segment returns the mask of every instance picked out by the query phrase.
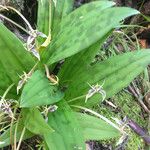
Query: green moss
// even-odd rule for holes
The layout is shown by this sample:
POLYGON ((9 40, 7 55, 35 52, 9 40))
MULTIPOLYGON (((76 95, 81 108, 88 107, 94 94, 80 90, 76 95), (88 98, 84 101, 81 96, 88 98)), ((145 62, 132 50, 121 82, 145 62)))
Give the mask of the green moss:
MULTIPOLYGON (((120 120, 122 120, 123 117, 127 116, 128 118, 133 120, 141 126, 144 127, 148 126, 147 125, 147 121, 143 119, 141 108, 139 104, 137 102, 132 96, 128 94, 123 91, 121 92, 115 96, 110 100, 117 108, 115 109, 110 106, 107 104, 102 104, 94 109, 102 115, 103 115, 111 120, 112 117, 117 118, 120 120)), ((144 143, 141 138, 132 131, 130 130, 127 131, 129 138, 127 145, 126 150, 133 150, 133 148, 136 150, 140 147, 141 149, 144 148, 144 143)), ((116 143, 118 140, 120 139, 116 139, 116 143)), ((108 142, 110 142, 109 140, 108 142)))

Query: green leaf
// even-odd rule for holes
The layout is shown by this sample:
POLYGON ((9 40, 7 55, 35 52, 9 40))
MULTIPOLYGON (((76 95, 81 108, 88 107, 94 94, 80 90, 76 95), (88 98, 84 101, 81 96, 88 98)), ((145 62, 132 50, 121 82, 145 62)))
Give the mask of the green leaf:
POLYGON ((53 4, 54 11, 53 18, 53 24, 52 29, 54 32, 54 34, 56 34, 59 28, 59 25, 63 18, 67 15, 73 10, 74 0, 60 0, 62 1, 57 2, 59 1, 56 1, 56 7, 54 3, 53 4))
POLYGON ((24 108, 22 111, 22 113, 24 125, 29 131, 35 134, 44 135, 44 134, 54 132, 54 131, 46 122, 42 116, 40 112, 37 108, 33 108, 27 109, 29 108, 24 108))
MULTIPOLYGON (((14 136, 15 132, 16 124, 14 124, 11 129, 11 132, 10 129, 10 128, 5 131, 1 136, 0 134, 0 142, 5 142, 2 144, 0 144, 0 148, 2 148, 11 144, 11 142, 15 141, 14 140, 14 136), (10 137, 10 133, 11 133, 12 137, 10 137)), ((18 142, 20 138, 24 127, 23 122, 23 121, 24 120, 20 119, 17 126, 16 138, 16 142, 18 142)), ((28 139, 34 136, 34 134, 33 134, 29 131, 26 129, 23 137, 23 140, 28 139)))
POLYGON ((49 34, 49 28, 51 23, 50 20, 51 19, 50 16, 50 1, 48 0, 39 0, 38 3, 38 15, 37 19, 38 18, 37 22, 38 30, 43 33, 47 35, 49 34))
MULTIPOLYGON (((61 41, 59 40, 57 39, 60 39, 59 35, 62 34, 61 32, 68 30, 68 29, 73 31, 73 27, 74 27, 74 30, 76 30, 81 27, 82 29, 83 27, 81 26, 84 26, 85 22, 80 19, 77 19, 81 16, 85 16, 84 19, 85 17, 88 21, 90 17, 92 18, 95 14, 93 13, 101 13, 99 12, 107 8, 112 6, 113 5, 115 4, 112 2, 100 1, 102 2, 93 2, 89 4, 86 4, 72 12, 72 13, 63 19, 60 25, 59 29, 61 29, 63 30, 60 30, 58 36, 54 38, 51 44, 49 47, 47 52, 44 53, 49 53, 44 55, 46 57, 48 57, 44 59, 48 60, 47 59, 54 51, 55 47, 54 49, 53 46, 51 46, 54 42, 54 45, 56 41, 59 42, 61 41), (74 25, 75 23, 75 28, 74 26, 71 25, 74 25), (77 27, 76 25, 77 23, 78 25, 77 27)), ((78 39, 79 37, 76 32, 76 35, 71 37, 71 39, 74 38, 78 39)), ((67 44, 66 43, 65 41, 63 45, 67 44)), ((66 39, 67 41, 69 40, 67 39, 66 39)), ((67 34, 68 35, 69 31, 67 34)), ((63 36, 65 35, 64 33, 63 36)), ((73 43, 73 40, 72 41, 73 43)))
POLYGON ((141 73, 150 62, 150 51, 148 50, 142 50, 140 51, 130 52, 110 58, 102 62, 100 62, 92 66, 87 66, 89 67, 84 68, 84 70, 80 70, 80 69, 73 75, 71 79, 67 79, 69 80, 68 84, 68 88, 65 94, 66 94, 65 98, 71 102, 72 104, 76 103, 79 105, 83 105, 92 106, 98 103, 102 100, 101 95, 102 94, 97 94, 92 98, 87 101, 87 103, 85 103, 85 97, 88 92, 91 88, 88 84, 95 85, 97 84, 102 85, 103 81, 104 83, 103 89, 106 91, 106 98, 108 98, 112 96, 128 85, 135 77, 141 73))
POLYGON ((85 145, 84 140, 82 133, 82 130, 80 130, 80 127, 76 118, 76 117, 71 109, 67 103, 64 102, 66 101, 61 101, 58 105, 58 110, 52 113, 49 113, 48 118, 48 124, 56 131, 51 134, 47 133, 44 137, 45 140, 49 148, 49 149, 56 150, 64 150, 85 149, 85 145))
POLYGON ((53 85, 50 85, 50 82, 46 77, 44 73, 41 72, 43 71, 38 70, 37 71, 33 73, 33 74, 29 80, 24 87, 23 91, 22 92, 20 104, 20 107, 31 107, 44 105, 53 104, 59 101, 63 98, 63 93, 59 91, 57 87, 53 85))
MULTIPOLYGON (((52 12, 51 8, 51 4, 50 0, 38 0, 38 12, 37 23, 38 31, 42 32, 43 33, 48 36, 50 32, 51 28, 52 20, 51 16, 52 18, 51 14, 52 12)), ((44 39, 40 38, 38 38, 38 41, 41 45, 44 41, 44 39)))
MULTIPOLYGON (((98 41, 97 43, 94 44, 88 48, 75 55, 73 55, 73 56, 66 59, 59 73, 59 78, 62 85, 63 83, 63 81, 67 79, 70 79, 75 72, 79 69, 81 69, 88 66, 92 60, 90 59, 93 58, 92 55, 92 53, 94 53, 99 50, 100 45, 98 41)), ((95 55, 94 56, 95 58, 95 55)))
MULTIPOLYGON (((73 8, 74 0, 62 0, 58 2, 56 0, 56 5, 53 0, 49 1, 50 0, 39 0, 38 3, 38 22, 37 20, 38 30, 40 31, 47 35, 49 34, 50 30, 52 30, 56 35, 56 29, 58 32, 58 26, 63 18, 73 10, 73 8)), ((40 40, 43 41, 40 43, 44 42, 44 40, 40 40)), ((53 37, 53 34, 52 35, 53 37)))
POLYGON ((79 113, 75 113, 76 116, 78 120, 80 125, 82 128, 84 136, 86 141, 91 140, 107 140, 113 138, 119 137, 120 136, 120 132, 116 129, 104 121, 98 118, 85 114, 79 113))
MULTIPOLYGON (((9 86, 13 83, 15 83, 15 85, 19 80, 19 75, 23 75, 23 71, 27 72, 33 67, 35 63, 31 55, 25 49, 22 42, 12 33, 1 23, 0 24, 0 82, 0 95, 2 95, 9 86)), ((15 98, 16 96, 16 84, 15 86, 10 92, 11 96, 14 96, 10 98, 15 98)))
POLYGON ((60 84, 63 84, 63 81, 71 79, 75 72, 76 73, 79 69, 81 70, 89 66, 94 59, 94 58, 100 49, 100 47, 101 45, 112 32, 109 33, 102 38, 104 39, 102 39, 96 43, 92 45, 86 49, 75 55, 73 55, 73 56, 66 59, 65 62, 62 67, 59 73, 60 84), (71 65, 73 67, 70 67, 70 63, 71 65), (81 67, 78 67, 79 66, 81 67))
MULTIPOLYGON (((49 46, 48 50, 44 52, 43 56, 44 58, 47 62, 46 63, 50 65, 51 64, 60 60, 68 57, 77 53, 81 51, 100 40, 102 38, 118 25, 121 20, 127 17, 138 13, 139 12, 130 8, 122 8, 124 7, 118 8, 111 8, 101 10, 101 5, 97 2, 98 3, 94 2, 90 4, 85 5, 88 6, 83 8, 81 7, 79 8, 82 13, 76 13, 78 9, 66 17, 62 23, 61 28, 62 29, 49 46), (88 12, 89 9, 93 10, 88 13, 86 13, 82 15, 83 12, 88 12), (119 16, 118 14, 119 11, 119 16), (92 22, 91 20, 92 17, 92 22)), ((110 3, 109 6, 110 7, 110 3)))

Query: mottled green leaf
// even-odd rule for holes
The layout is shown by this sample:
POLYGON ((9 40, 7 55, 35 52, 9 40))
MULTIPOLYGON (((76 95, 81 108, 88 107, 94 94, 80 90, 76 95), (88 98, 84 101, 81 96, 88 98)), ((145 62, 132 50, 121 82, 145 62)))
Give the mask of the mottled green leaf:
MULTIPOLYGON (((34 61, 30 54, 25 49, 22 42, 12 33, 1 23, 0 24, 0 82, 0 95, 2 95, 7 88, 13 83, 17 83, 19 79, 19 75, 22 75, 24 70, 25 71, 28 72, 34 65, 35 62, 34 61)), ((11 96, 16 97, 16 86, 14 86, 13 90, 10 91, 11 96)))
MULTIPOLYGON (((81 52, 66 59, 59 73, 60 82, 63 84, 63 81, 66 79, 70 79, 74 73, 78 70, 83 68, 89 66, 89 65, 91 62, 92 54, 99 50, 100 44, 100 42, 98 42, 94 44, 88 48, 81 52)), ((95 58, 95 55, 94 56, 95 58)))
MULTIPOLYGON (((11 133, 10 130, 10 128, 5 131, 1 136, 0 134, 0 142, 5 142, 2 144, 0 144, 0 148, 6 147, 7 146, 11 144, 11 142, 14 142, 14 136, 15 132, 16 124, 14 124, 11 129, 11 133), (12 136, 10 138, 10 132, 12 136)), ((16 139, 17 143, 18 142, 20 138, 24 127, 23 122, 23 120, 21 119, 17 121, 19 121, 19 122, 17 126, 16 139)), ((28 130, 26 128, 23 138, 23 140, 30 138, 35 135, 33 134, 28 130)))
MULTIPOLYGON (((49 48, 48 52, 44 52, 46 53, 50 53, 49 54, 45 54, 45 57, 49 57, 49 55, 51 55, 55 48, 51 47, 51 45, 57 41, 57 40, 61 38, 58 37, 61 33, 62 35, 61 31, 62 32, 69 29, 70 30, 72 30, 74 26, 72 26, 74 23, 76 28, 74 30, 78 29, 81 25, 82 29, 84 28, 82 26, 86 23, 80 19, 77 19, 81 16, 85 16, 83 17, 87 19, 87 21, 90 17, 92 18, 95 14, 93 13, 99 13, 103 10, 115 4, 112 2, 100 1, 102 2, 91 2, 93 3, 83 5, 82 7, 77 9, 71 13, 71 14, 64 18, 60 25, 59 29, 61 29, 63 30, 60 30, 58 35, 56 38, 54 38, 49 48), (78 24, 78 26, 75 25, 78 24)), ((74 36, 72 36, 71 39, 74 38, 78 39, 79 42, 80 40, 78 35, 74 36)), ((65 43, 62 45, 65 45, 66 41, 65 43)), ((66 39, 67 41, 69 40, 67 39, 66 39)), ((70 31, 67 33, 68 34, 70 31)), ((64 37, 64 34, 63 35, 64 37)))
POLYGON ((75 113, 76 116, 78 120, 80 125, 82 128, 84 136, 86 141, 91 140, 107 140, 113 138, 119 137, 120 136, 120 132, 116 129, 104 121, 98 118, 85 114, 79 113, 75 113))
POLYGON ((35 134, 44 135, 44 134, 54 132, 54 131, 46 122, 42 116, 40 112, 37 108, 33 108, 27 109, 29 108, 24 108, 22 111, 22 113, 24 125, 29 131, 35 134))
POLYGON ((82 130, 81 130, 77 120, 76 117, 71 109, 68 104, 63 101, 61 101, 58 105, 58 110, 52 113, 49 113, 48 118, 48 124, 56 131, 51 134, 47 133, 44 137, 45 140, 49 148, 49 149, 56 150, 64 150, 85 149, 84 136, 83 138, 82 130))
POLYGON ((49 60, 45 63, 51 64, 65 58, 75 54, 95 43, 105 36, 107 34, 114 28, 118 25, 121 20, 127 17, 138 13, 139 12, 130 8, 122 8, 124 7, 118 8, 110 8, 103 10, 99 9, 103 6, 97 4, 101 3, 100 2, 98 3, 94 2, 86 5, 87 7, 84 6, 84 9, 79 8, 80 10, 84 12, 88 12, 89 10, 93 10, 89 12, 91 13, 84 13, 84 15, 81 14, 83 13, 76 13, 77 10, 72 13, 66 17, 62 23, 61 28, 62 29, 49 46, 48 50, 44 52, 43 56, 45 60, 49 60))
POLYGON ((63 98, 63 93, 59 91, 57 87, 53 85, 51 85, 49 80, 48 80, 43 72, 39 70, 35 71, 29 80, 24 87, 23 91, 21 96, 20 107, 31 107, 45 105, 51 104, 55 103, 59 101, 63 98))
POLYGON ((88 92, 91 88, 88 84, 94 85, 98 84, 101 85, 104 81, 104 85, 103 87, 106 92, 107 96, 106 98, 108 98, 112 96, 128 85, 135 77, 141 73, 150 62, 150 51, 148 50, 142 50, 140 51, 130 52, 117 56, 115 56, 106 60, 102 62, 100 62, 92 66, 89 66, 81 70, 76 71, 72 77, 73 78, 66 79, 66 83, 68 80, 68 89, 66 92, 66 97, 64 97, 72 103, 77 103, 81 105, 85 105, 90 106, 94 105, 98 103, 102 100, 101 95, 102 94, 97 94, 92 98, 87 101, 87 103, 85 103, 85 97, 88 92), (77 92, 72 92, 75 91, 77 92))
POLYGON ((92 45, 84 50, 66 59, 59 73, 60 84, 63 84, 63 81, 67 79, 70 79, 74 74, 75 73, 80 69, 81 70, 89 66, 94 59, 96 55, 100 50, 100 48, 101 46, 108 37, 112 32, 114 30, 112 30, 101 39, 97 42, 92 45), (70 67, 70 63, 71 65, 73 67, 70 67), (81 67, 78 67, 79 66, 81 67))

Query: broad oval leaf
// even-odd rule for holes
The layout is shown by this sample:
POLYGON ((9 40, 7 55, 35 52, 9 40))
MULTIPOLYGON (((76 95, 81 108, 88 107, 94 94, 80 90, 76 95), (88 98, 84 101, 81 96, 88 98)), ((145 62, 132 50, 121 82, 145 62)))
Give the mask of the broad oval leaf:
POLYGON ((56 150, 60 150, 61 147, 61 150, 69 150, 80 149, 84 150, 85 148, 84 138, 82 133, 82 129, 80 129, 80 125, 79 125, 76 117, 71 109, 67 103, 63 100, 64 101, 59 102, 57 111, 53 112, 54 113, 49 113, 48 118, 48 124, 56 131, 50 134, 48 133, 44 135, 45 142, 46 142, 49 148, 49 149, 56 150))
POLYGON ((24 126, 31 132, 35 134, 43 135, 45 134, 54 132, 54 131, 46 122, 42 116, 40 112, 37 108, 23 108, 22 113, 21 111, 23 118, 24 126))
POLYGON ((52 85, 50 85, 50 82, 46 77, 44 73, 41 72, 43 71, 38 70, 36 71, 35 71, 29 80, 24 87, 23 91, 22 92, 20 104, 20 107, 31 107, 44 105, 53 104, 59 101, 63 98, 63 93, 59 91, 57 87, 52 85))
POLYGON ((60 60, 68 57, 77 53, 81 51, 100 40, 102 38, 118 25, 120 21, 129 16, 139 13, 139 12, 133 9, 129 8, 122 8, 124 7, 118 8, 109 8, 102 11, 101 9, 99 10, 97 5, 92 5, 93 7, 90 7, 90 3, 86 10, 88 13, 88 9, 92 9, 93 8, 93 11, 84 15, 74 13, 74 16, 72 12, 65 21, 61 27, 62 30, 60 32, 55 38, 52 42, 47 51, 44 52, 43 56, 46 61, 46 63, 50 65, 51 64, 60 60), (72 19, 72 18, 76 18, 77 19, 72 19))
POLYGON ((100 62, 92 66, 88 66, 88 67, 81 70, 80 69, 76 71, 76 73, 72 76, 73 77, 65 81, 69 80, 68 84, 69 86, 67 91, 66 92, 66 96, 65 98, 71 102, 69 103, 75 104, 73 103, 78 103, 78 105, 83 105, 92 106, 98 103, 102 100, 101 95, 100 93, 95 95, 93 99, 92 98, 87 101, 87 103, 85 103, 85 99, 86 95, 91 88, 88 84, 93 85, 99 84, 100 86, 104 82, 103 88, 106 93, 106 98, 108 98, 112 96, 128 85, 135 77, 141 73, 150 62, 150 50, 139 50, 141 51, 130 52, 110 58, 102 62, 100 62), (72 92, 75 91, 77 92, 72 92))
POLYGON ((2 95, 9 86, 13 83, 15 83, 15 87, 8 93, 10 93, 9 97, 14 98, 16 98, 16 87, 17 83, 19 80, 19 75, 23 75, 23 71, 28 72, 29 72, 32 67, 34 66, 35 62, 31 55, 25 49, 22 42, 1 23, 0 24, 0 95, 2 95))
MULTIPOLYGON (((107 8, 112 6, 113 5, 115 4, 112 2, 100 1, 102 2, 91 2, 90 4, 86 4, 79 8, 74 11, 63 19, 57 30, 59 29, 61 31, 57 32, 59 33, 53 40, 47 51, 46 53, 45 51, 44 57, 44 61, 48 59, 49 59, 49 57, 55 50, 53 48, 55 45, 56 42, 60 42, 59 39, 62 40, 58 37, 61 35, 62 37, 62 32, 71 28, 72 31, 72 25, 75 24, 75 27, 77 23, 80 28, 80 23, 80 19, 77 19, 81 16, 87 16, 85 17, 88 21, 87 17, 89 18, 93 16, 95 12, 96 13, 97 13, 107 8), (54 46, 52 46, 53 44, 54 46), (48 54, 49 56, 47 56, 48 54)), ((79 37, 77 34, 76 36, 72 36, 71 38, 79 38, 79 37)), ((81 25, 82 27, 84 24, 84 20, 83 23, 81 25)), ((67 43, 62 43, 65 44, 67 43)), ((64 34, 63 35, 64 37, 64 34)))
POLYGON ((81 126, 83 131, 84 137, 86 141, 91 140, 107 140, 113 138, 119 137, 120 136, 120 132, 116 129, 104 121, 96 117, 91 116, 86 114, 79 113, 75 113, 76 116, 80 125, 81 126))

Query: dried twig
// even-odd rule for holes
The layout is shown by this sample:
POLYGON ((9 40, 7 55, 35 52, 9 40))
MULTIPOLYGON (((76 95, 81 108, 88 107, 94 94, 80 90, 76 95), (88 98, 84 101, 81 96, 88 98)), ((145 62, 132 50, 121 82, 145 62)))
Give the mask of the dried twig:
POLYGON ((141 106, 145 111, 146 112, 149 114, 150 114, 150 111, 146 105, 144 104, 143 99, 143 98, 140 93, 138 88, 136 87, 135 86, 132 81, 132 87, 131 85, 128 87, 129 89, 133 95, 138 101, 141 106))

